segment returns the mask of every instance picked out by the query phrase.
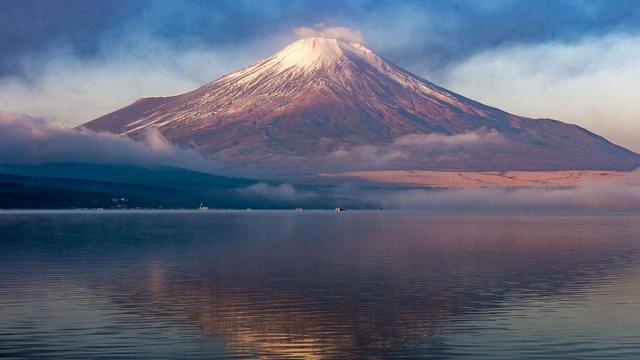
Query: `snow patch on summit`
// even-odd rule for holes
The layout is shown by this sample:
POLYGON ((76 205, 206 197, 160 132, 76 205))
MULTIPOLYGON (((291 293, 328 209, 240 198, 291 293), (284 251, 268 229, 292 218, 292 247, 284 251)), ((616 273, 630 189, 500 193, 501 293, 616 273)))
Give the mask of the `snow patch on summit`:
POLYGON ((340 40, 316 37, 299 40, 291 44, 273 56, 272 62, 277 64, 278 68, 283 70, 294 67, 306 70, 327 66, 331 66, 349 58, 357 58, 373 65, 378 65, 381 61, 375 54, 359 44, 353 43, 348 43, 340 40))
POLYGON ((265 86, 263 82, 272 83, 274 75, 290 82, 293 77, 313 73, 320 70, 333 79, 335 83, 344 84, 352 83, 352 79, 360 77, 359 73, 367 71, 367 68, 376 70, 381 79, 390 79, 404 87, 427 96, 436 97, 442 101, 463 107, 463 105, 446 91, 442 91, 389 63, 362 44, 344 41, 339 39, 319 37, 312 37, 297 40, 272 56, 239 71, 223 77, 220 81, 245 86, 265 86))

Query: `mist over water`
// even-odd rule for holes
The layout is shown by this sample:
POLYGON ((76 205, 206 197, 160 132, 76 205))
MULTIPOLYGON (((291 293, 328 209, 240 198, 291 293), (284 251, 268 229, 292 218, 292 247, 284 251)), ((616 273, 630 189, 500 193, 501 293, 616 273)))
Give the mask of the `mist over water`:
POLYGON ((630 359, 640 357, 640 291, 640 213, 524 213, 512 212, 454 213, 383 211, 311 212, 274 211, 210 212, 0 212, 0 358, 258 358, 456 358, 466 355, 476 359, 509 358, 528 359, 544 357, 630 359))

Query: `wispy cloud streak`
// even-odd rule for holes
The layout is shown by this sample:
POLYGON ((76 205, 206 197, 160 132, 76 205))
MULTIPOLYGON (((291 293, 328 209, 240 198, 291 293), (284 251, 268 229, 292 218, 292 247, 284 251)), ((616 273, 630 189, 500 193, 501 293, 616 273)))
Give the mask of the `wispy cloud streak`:
POLYGON ((329 26, 323 23, 319 23, 310 27, 299 27, 294 30, 297 37, 302 38, 314 37, 333 38, 349 42, 362 44, 365 42, 361 31, 345 27, 335 26, 329 26))
POLYGON ((338 164, 346 164, 356 162, 361 165, 381 166, 404 160, 427 156, 445 157, 472 150, 477 147, 490 144, 500 144, 508 141, 496 131, 477 131, 454 135, 436 134, 409 134, 398 138, 390 144, 377 146, 367 145, 357 146, 350 148, 340 149, 329 153, 326 160, 338 164))

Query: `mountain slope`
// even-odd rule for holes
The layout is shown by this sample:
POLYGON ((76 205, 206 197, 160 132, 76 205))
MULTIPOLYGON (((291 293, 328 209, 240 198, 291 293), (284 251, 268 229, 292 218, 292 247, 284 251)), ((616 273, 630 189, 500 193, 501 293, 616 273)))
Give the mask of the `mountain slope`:
POLYGON ((322 171, 388 169, 528 170, 589 169, 629 170, 640 166, 640 156, 614 144, 580 127, 549 119, 530 119, 509 114, 458 95, 414 75, 386 61, 362 45, 334 39, 309 38, 299 40, 272 56, 190 92, 178 96, 142 99, 126 107, 85 124, 90 129, 108 131, 138 138, 150 127, 156 127, 171 141, 196 148, 203 153, 234 165, 288 172, 311 173, 322 171))

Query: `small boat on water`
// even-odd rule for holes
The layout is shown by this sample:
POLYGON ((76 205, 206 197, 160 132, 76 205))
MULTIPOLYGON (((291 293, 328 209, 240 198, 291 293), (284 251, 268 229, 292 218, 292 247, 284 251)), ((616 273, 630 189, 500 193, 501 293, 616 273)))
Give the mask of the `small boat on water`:
POLYGON ((198 208, 199 211, 208 211, 209 209, 208 207, 204 206, 203 205, 201 202, 198 208))
POLYGON ((339 212, 346 211, 346 210, 345 208, 341 208, 339 207, 334 209, 336 210, 334 211, 339 212))
POLYGON ((295 211, 301 212, 305 210, 302 208, 295 208, 295 211))

